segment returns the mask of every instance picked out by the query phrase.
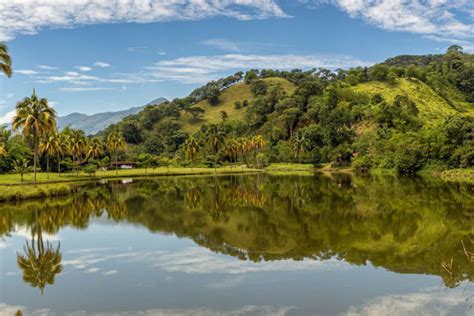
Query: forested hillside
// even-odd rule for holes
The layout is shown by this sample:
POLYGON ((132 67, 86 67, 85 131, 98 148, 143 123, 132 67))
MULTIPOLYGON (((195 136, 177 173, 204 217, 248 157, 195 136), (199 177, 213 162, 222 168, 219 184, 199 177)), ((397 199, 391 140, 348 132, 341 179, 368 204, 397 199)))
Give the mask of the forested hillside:
POLYGON ((413 56, 398 56, 371 67, 332 71, 325 69, 283 71, 271 70, 252 70, 243 72, 212 82, 192 92, 189 96, 156 106, 148 106, 138 114, 129 116, 119 123, 108 128, 103 134, 119 130, 130 146, 126 154, 133 157, 152 155, 179 157, 182 162, 188 157, 185 144, 193 143, 197 153, 192 157, 208 165, 239 160, 248 164, 275 162, 300 162, 316 164, 329 163, 335 166, 352 166, 365 173, 375 168, 394 169, 401 173, 413 173, 425 167, 445 169, 472 167, 474 163, 474 55, 466 53, 458 46, 453 46, 443 55, 413 56), (256 136, 261 137, 258 145, 251 145, 256 136))

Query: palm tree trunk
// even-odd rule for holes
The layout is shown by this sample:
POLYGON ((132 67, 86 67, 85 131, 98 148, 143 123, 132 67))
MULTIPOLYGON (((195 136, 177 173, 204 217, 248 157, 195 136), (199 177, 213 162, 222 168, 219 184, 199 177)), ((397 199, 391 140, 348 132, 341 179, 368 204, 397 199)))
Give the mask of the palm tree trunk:
POLYGON ((116 166, 115 165, 116 168, 116 175, 118 175, 118 153, 115 154, 115 158, 116 166))
POLYGON ((49 156, 47 153, 47 178, 49 181, 49 156))
POLYGON ((36 136, 36 131, 35 131, 33 136, 34 138, 34 163, 33 167, 34 177, 34 184, 36 185, 37 180, 36 171, 37 171, 36 169, 38 153, 38 140, 36 136))
POLYGON ((60 171, 61 165, 60 156, 58 155, 57 159, 58 157, 58 177, 60 177, 60 171))

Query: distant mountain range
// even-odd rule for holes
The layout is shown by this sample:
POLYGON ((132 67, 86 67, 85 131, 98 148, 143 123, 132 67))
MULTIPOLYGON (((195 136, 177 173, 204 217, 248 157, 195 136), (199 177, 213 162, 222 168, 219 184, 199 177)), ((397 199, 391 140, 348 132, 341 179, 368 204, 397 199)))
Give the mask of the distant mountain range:
POLYGON ((92 135, 101 131, 109 126, 118 122, 124 118, 130 115, 136 114, 142 110, 145 106, 152 105, 158 105, 168 100, 164 98, 158 98, 140 107, 135 107, 125 110, 114 112, 110 112, 98 113, 93 115, 89 115, 78 113, 73 113, 62 117, 58 117, 57 121, 59 129, 63 129, 67 126, 84 130, 87 135, 92 135))

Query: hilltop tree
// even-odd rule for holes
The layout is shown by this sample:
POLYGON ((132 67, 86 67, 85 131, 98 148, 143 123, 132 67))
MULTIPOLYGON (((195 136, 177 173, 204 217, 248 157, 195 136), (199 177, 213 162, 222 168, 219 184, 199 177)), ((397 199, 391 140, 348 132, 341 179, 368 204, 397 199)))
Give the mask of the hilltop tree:
POLYGON ((46 137, 47 134, 55 132, 56 126, 56 113, 54 109, 49 106, 47 99, 43 98, 38 98, 33 88, 32 96, 24 99, 16 105, 16 114, 13 119, 13 129, 16 130, 21 129, 21 133, 25 139, 31 137, 33 141, 34 153, 33 171, 34 173, 34 183, 36 184, 37 179, 36 175, 37 169, 39 145, 40 139, 46 137))
POLYGON ((190 114, 191 116, 192 114, 193 119, 196 120, 202 116, 205 111, 204 109, 198 106, 191 106, 193 107, 189 107, 184 110, 185 112, 190 114))

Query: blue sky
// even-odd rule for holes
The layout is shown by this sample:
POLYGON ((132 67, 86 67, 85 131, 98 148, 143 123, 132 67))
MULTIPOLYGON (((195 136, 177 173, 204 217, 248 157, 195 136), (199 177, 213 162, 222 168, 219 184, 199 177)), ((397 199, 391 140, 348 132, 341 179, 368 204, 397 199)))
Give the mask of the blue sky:
POLYGON ((210 80, 250 68, 307 69, 315 67, 344 68, 375 63, 398 54, 421 54, 442 52, 451 44, 459 44, 469 51, 474 51, 474 2, 470 0, 365 0, 177 0, 171 1, 149 0, 120 0, 116 1, 94 0, 11 0, 0 2, 0 39, 8 44, 13 61, 14 73, 13 79, 0 76, 0 124, 9 121, 17 101, 30 94, 34 86, 41 97, 46 97, 61 116, 72 112, 93 113, 123 109, 142 105, 157 97, 171 98, 185 96, 194 88, 210 80))

